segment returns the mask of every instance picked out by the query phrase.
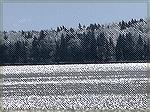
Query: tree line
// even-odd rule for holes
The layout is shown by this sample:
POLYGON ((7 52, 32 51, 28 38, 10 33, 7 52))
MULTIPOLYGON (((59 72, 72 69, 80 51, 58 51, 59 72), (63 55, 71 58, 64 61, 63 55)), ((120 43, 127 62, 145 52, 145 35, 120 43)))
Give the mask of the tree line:
MULTIPOLYGON (((83 26, 79 23, 78 29, 76 30, 72 28, 68 29, 63 26, 59 27, 55 30, 49 31, 42 30, 36 35, 30 31, 26 32, 22 30, 19 38, 25 38, 22 40, 16 39, 15 41, 8 43, 8 36, 6 31, 3 32, 3 36, 4 42, 0 44, 0 64, 50 64, 71 63, 99 63, 122 62, 126 62, 149 61, 149 40, 145 41, 140 33, 135 41, 134 35, 130 32, 126 32, 125 34, 121 33, 116 38, 116 44, 111 36, 108 38, 104 29, 105 26, 97 24, 91 24, 88 26, 83 26)), ((130 27, 134 24, 138 22, 142 22, 145 20, 141 19, 139 21, 133 19, 127 23, 123 21, 118 24, 121 30, 123 30, 130 27)), ((108 30, 110 26, 108 24, 107 28, 108 30)))

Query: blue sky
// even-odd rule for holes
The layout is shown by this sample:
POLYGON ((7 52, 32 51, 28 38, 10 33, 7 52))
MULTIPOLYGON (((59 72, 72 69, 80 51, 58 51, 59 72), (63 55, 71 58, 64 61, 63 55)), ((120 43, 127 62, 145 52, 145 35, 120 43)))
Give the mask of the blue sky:
POLYGON ((8 31, 11 30, 19 31, 17 30, 37 30, 54 28, 54 29, 58 26, 63 25, 67 27, 77 27, 79 23, 86 25, 88 25, 91 23, 98 23, 103 24, 107 23, 116 22, 123 20, 127 21, 132 19, 133 18, 139 19, 142 18, 146 18, 147 16, 147 4, 145 3, 4 3, 3 6, 3 29, 8 31))

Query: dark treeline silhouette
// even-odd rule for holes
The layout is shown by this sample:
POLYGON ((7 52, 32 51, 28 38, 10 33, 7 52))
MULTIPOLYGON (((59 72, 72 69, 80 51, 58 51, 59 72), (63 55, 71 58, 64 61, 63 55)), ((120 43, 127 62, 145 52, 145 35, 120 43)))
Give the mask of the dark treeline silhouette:
POLYGON ((24 31, 14 32, 16 31, 6 32, 7 31, 0 32, 1 36, 0 45, 0 65, 23 64, 59 64, 64 63, 62 64, 69 63, 99 63, 122 62, 147 62, 149 59, 149 40, 146 36, 147 32, 141 25, 148 24, 142 19, 139 20, 133 19, 128 22, 122 21, 115 25, 117 26, 109 25, 91 24, 87 26, 79 24, 78 28, 74 29, 75 28, 67 28, 64 26, 57 27, 57 30, 41 30, 40 32, 36 31, 24 31), (108 36, 108 31, 112 31, 112 29, 119 29, 117 33, 113 33, 108 36), (134 29, 138 29, 134 32, 130 32, 129 28, 134 29), (136 26, 139 25, 139 27, 136 26))

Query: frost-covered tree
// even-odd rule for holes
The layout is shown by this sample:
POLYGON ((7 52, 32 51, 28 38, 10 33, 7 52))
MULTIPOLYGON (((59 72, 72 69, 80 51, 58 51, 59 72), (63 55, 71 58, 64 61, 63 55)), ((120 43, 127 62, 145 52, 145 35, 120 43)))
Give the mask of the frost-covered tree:
POLYGON ((115 46, 113 41, 112 38, 109 38, 109 42, 107 43, 109 43, 107 53, 108 51, 108 60, 110 61, 114 61, 116 57, 114 56, 116 55, 115 52, 115 46))
POLYGON ((72 63, 76 62, 80 63, 84 62, 85 63, 93 63, 95 62, 100 63, 114 61, 120 62, 121 61, 125 62, 130 61, 130 62, 135 61, 146 61, 150 59, 149 52, 149 47, 148 30, 149 32, 148 26, 148 21, 141 19, 139 20, 133 19, 130 21, 122 21, 118 23, 106 24, 101 24, 96 23, 90 24, 86 26, 79 24, 78 28, 76 28, 61 26, 57 27, 56 30, 51 29, 49 30, 33 31, 35 30, 29 31, 6 31, 0 32, 0 63, 21 64, 26 64, 26 63, 30 64, 34 63, 35 64, 51 64, 57 62, 57 63, 61 62, 66 63, 70 62, 72 63))

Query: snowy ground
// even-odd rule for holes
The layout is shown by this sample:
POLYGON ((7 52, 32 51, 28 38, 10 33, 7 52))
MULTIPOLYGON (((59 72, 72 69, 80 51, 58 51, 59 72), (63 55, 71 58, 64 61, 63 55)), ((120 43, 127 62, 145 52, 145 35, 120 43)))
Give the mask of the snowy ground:
POLYGON ((48 65, 26 66, 6 66, 2 68, 3 72, 3 84, 2 105, 4 109, 55 109, 53 110, 60 109, 73 109, 78 110, 85 109, 83 110, 98 109, 146 109, 148 105, 147 94, 148 86, 148 65, 145 63, 129 63, 127 64, 90 64, 58 65, 48 65))

